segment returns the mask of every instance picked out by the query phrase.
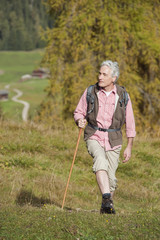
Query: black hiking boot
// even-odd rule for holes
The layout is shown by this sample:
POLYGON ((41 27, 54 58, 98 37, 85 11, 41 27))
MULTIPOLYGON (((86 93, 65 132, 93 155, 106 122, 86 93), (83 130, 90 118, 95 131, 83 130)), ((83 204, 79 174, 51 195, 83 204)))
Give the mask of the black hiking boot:
POLYGON ((113 201, 111 197, 107 198, 109 197, 104 197, 106 198, 102 198, 102 203, 100 211, 100 214, 106 214, 104 213, 109 214, 115 214, 116 213, 113 205, 113 201))

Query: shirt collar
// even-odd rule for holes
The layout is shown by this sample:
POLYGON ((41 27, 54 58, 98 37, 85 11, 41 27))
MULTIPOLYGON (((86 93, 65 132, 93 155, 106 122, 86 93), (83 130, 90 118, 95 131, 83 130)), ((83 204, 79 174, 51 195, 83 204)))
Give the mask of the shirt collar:
MULTIPOLYGON (((112 90, 112 91, 115 95, 117 93, 117 89, 115 84, 114 87, 112 90)), ((100 86, 99 91, 105 92, 104 91, 100 86)))

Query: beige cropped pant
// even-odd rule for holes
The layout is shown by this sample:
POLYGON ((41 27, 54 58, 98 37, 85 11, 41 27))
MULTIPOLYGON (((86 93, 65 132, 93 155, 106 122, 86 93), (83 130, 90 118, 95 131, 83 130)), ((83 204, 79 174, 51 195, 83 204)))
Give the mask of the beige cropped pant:
POLYGON ((118 147, 117 149, 109 151, 105 151, 103 147, 95 140, 90 140, 89 138, 86 142, 87 148, 89 153, 93 158, 93 172, 95 173, 100 170, 105 170, 108 174, 109 179, 110 189, 111 192, 115 191, 115 190, 117 186, 117 180, 115 174, 118 167, 119 161, 119 157, 121 149, 121 147, 118 147))

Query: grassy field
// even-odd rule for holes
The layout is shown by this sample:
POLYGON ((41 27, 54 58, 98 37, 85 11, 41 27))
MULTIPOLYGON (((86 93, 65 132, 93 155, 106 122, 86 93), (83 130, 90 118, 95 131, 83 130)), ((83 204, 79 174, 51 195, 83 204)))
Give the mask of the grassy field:
MULTIPOLYGON (((159 152, 160 140, 155 138, 150 138, 146 136, 137 136, 134 145, 132 157, 129 163, 125 164, 120 163, 117 174, 118 182, 118 187, 114 201, 117 214, 113 216, 111 215, 100 215, 99 210, 101 202, 101 196, 95 180, 95 176, 92 172, 92 159, 88 154, 82 138, 81 139, 67 194, 65 205, 63 211, 61 207, 64 193, 73 157, 78 134, 78 129, 71 123, 60 128, 57 125, 56 130, 48 129, 41 125, 26 124, 22 123, 2 121, 0 125, 0 239, 7 240, 31 239, 35 240, 59 240, 63 239, 90 240, 109 240, 152 239, 156 240, 160 239, 160 230, 159 226, 160 216, 160 205, 159 201, 160 185, 160 154, 159 152)), ((124 140, 123 152, 126 142, 124 140)))
POLYGON ((15 87, 24 93, 21 99, 30 103, 29 120, 33 119, 38 107, 45 96, 44 90, 48 83, 46 79, 34 79, 24 82, 18 82, 22 75, 29 74, 38 67, 43 54, 42 50, 28 52, 0 52, 0 74, 0 89, 4 89, 6 85, 10 84, 9 93, 9 100, 5 102, 0 102, 5 118, 0 120, 0 240, 104 240, 143 240, 147 239, 160 240, 160 234, 159 226, 160 216, 160 205, 159 201, 160 189, 160 154, 159 152, 160 140, 149 136, 137 136, 135 141, 131 161, 126 164, 122 164, 123 153, 126 143, 125 139, 121 155, 121 162, 117 173, 118 183, 118 188, 116 192, 114 201, 117 214, 113 216, 111 215, 100 215, 99 211, 101 203, 101 197, 92 169, 92 158, 88 155, 85 144, 81 136, 80 143, 69 186, 64 209, 61 208, 65 189, 72 161, 78 134, 78 130, 73 121, 60 126, 56 126, 52 129, 42 125, 36 125, 31 120, 26 124, 21 121, 21 113, 23 106, 17 103, 14 103, 11 99, 15 94, 13 90, 15 87))
POLYGON ((20 90, 23 91, 23 96, 19 99, 30 102, 29 119, 32 119, 37 111, 38 108, 45 96, 44 90, 48 84, 47 79, 36 79, 34 78, 30 80, 23 82, 19 82, 21 76, 27 74, 31 74, 33 70, 38 68, 43 55, 43 50, 36 50, 28 52, 18 51, 15 52, 3 51, 0 52, 0 89, 5 89, 5 85, 10 85, 9 92, 9 100, 5 102, 1 102, 2 111, 5 117, 6 118, 20 121, 22 119, 21 114, 23 107, 23 105, 12 101, 12 97, 17 94, 12 89, 16 88, 20 90))

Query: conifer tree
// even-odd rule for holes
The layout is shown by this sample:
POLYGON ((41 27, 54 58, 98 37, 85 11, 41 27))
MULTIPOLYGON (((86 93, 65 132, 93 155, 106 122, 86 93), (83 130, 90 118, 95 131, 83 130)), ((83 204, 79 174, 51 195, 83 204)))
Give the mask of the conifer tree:
POLYGON ((0 50, 29 50, 37 48, 44 47, 45 43, 41 38, 40 33, 41 35, 41 27, 45 29, 49 23, 49 19, 46 12, 46 9, 42 1, 47 1, 45 0, 24 0, 26 1, 20 0, 1 0, 0 3, 0 50))
POLYGON ((74 0, 68 1, 48 0, 48 8, 50 14, 55 20, 53 29, 48 29, 45 33, 45 37, 48 44, 46 50, 44 61, 45 65, 50 68, 51 73, 50 84, 47 89, 48 94, 48 98, 43 102, 40 114, 40 118, 53 119, 63 119, 67 117, 72 117, 76 105, 82 93, 87 86, 96 82, 99 65, 104 59, 110 59, 119 63, 120 67, 120 78, 118 83, 126 87, 131 97, 135 113, 137 126, 144 129, 148 128, 153 129, 160 124, 159 115, 160 102, 159 98, 160 88, 160 43, 160 17, 158 13, 160 10, 159 0, 150 1, 117 0, 113 1, 109 0, 80 0, 78 1, 74 0))

